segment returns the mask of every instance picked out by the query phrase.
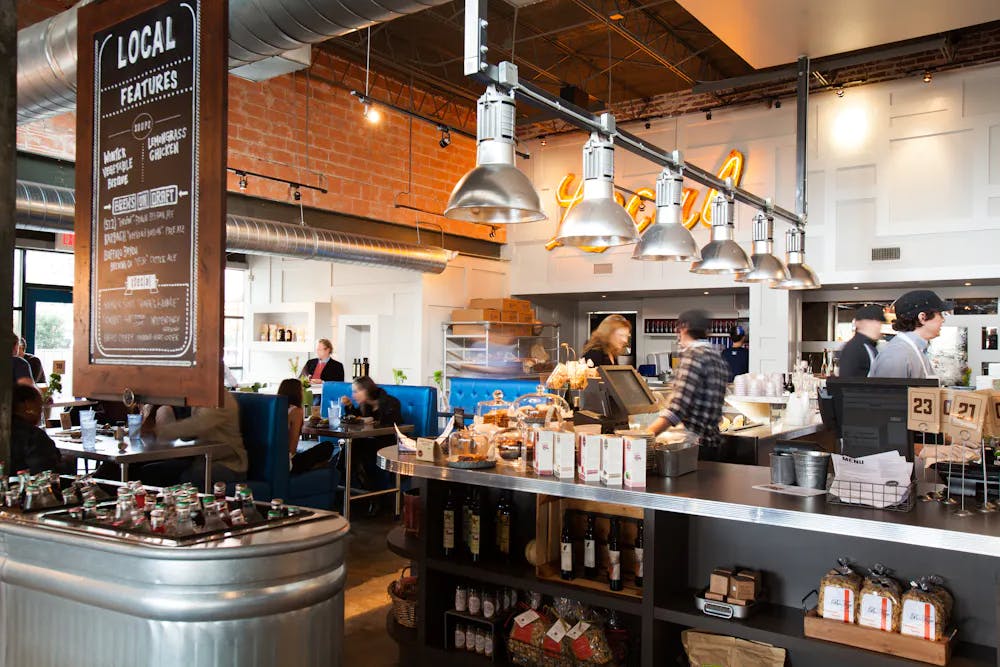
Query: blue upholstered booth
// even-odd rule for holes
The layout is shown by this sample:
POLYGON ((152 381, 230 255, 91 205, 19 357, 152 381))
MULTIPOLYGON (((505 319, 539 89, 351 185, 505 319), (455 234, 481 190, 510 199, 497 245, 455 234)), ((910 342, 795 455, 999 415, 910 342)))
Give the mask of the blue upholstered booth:
POLYGON ((248 457, 247 482, 254 494, 255 500, 269 500, 276 497, 282 498, 289 504, 325 509, 333 509, 335 495, 339 481, 339 473, 333 464, 294 475, 289 472, 288 451, 288 403, 286 397, 268 394, 233 392, 240 407, 240 427, 248 457))
POLYGON ((511 402, 520 396, 535 392, 539 383, 535 381, 527 380, 472 378, 457 377, 450 379, 449 406, 453 409, 457 407, 463 408, 468 416, 473 414, 478 402, 492 400, 494 390, 500 389, 504 395, 504 399, 511 402))
MULTIPOLYGON (((410 437, 436 437, 440 432, 437 423, 437 389, 433 387, 405 385, 386 385, 381 387, 390 395, 400 401, 403 423, 414 425, 414 430, 410 437)), ((323 383, 322 394, 322 408, 325 417, 330 401, 338 401, 343 396, 351 396, 351 383, 329 381, 323 383)))

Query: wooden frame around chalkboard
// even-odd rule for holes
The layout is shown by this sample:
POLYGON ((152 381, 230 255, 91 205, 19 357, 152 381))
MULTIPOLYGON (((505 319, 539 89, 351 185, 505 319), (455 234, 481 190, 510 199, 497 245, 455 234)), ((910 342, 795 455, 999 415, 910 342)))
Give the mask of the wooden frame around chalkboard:
POLYGON ((162 4, 165 0, 107 0, 80 8, 78 16, 78 68, 74 310, 74 395, 118 400, 127 387, 143 401, 201 406, 221 406, 223 398, 223 282, 225 262, 225 169, 227 149, 228 7, 227 0, 190 0, 200 3, 201 24, 199 124, 199 223, 196 247, 198 308, 196 314, 198 325, 193 332, 199 342, 193 367, 93 364, 91 356, 91 223, 94 131, 93 122, 94 54, 91 45, 95 34, 162 4))

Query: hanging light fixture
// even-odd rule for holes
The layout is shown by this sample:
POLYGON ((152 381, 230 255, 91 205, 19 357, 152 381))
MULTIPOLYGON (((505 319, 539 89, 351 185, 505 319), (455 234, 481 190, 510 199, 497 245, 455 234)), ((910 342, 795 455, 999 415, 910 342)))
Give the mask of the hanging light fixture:
POLYGON ((701 259, 692 263, 691 272, 702 274, 732 274, 737 276, 749 272, 752 267, 749 259, 744 250, 733 239, 735 228, 732 196, 719 194, 712 203, 712 219, 711 240, 701 251, 701 259))
MULTIPOLYGON (((655 223, 644 232, 634 251, 633 259, 655 261, 696 261, 701 257, 697 244, 690 231, 681 224, 683 188, 683 177, 680 171, 673 171, 669 168, 664 168, 658 178, 656 184, 656 214, 655 223)), ((674 152, 675 164, 681 164, 680 155, 674 152)))
POLYGON ((547 218, 542 210, 539 195, 526 175, 514 166, 515 150, 514 134, 515 120, 515 102, 511 93, 490 85, 478 102, 477 127, 477 166, 460 179, 453 190, 443 215, 447 218, 487 224, 504 224, 539 221, 547 218))
POLYGON ((786 232, 786 262, 790 277, 773 285, 774 288, 793 290, 804 290, 821 288, 821 284, 816 274, 805 262, 804 240, 805 236, 804 229, 797 227, 786 232))
POLYGON ((788 270, 780 260, 773 253, 773 217, 769 214, 762 211, 756 214, 753 223, 753 253, 751 257, 751 270, 747 273, 737 277, 736 282, 763 283, 768 283, 772 285, 777 282, 789 279, 790 275, 788 270))
MULTIPOLYGON (((638 242, 638 233, 633 219, 614 198, 614 147, 611 139, 594 132, 583 148, 583 170, 584 174, 583 199, 564 216, 554 239, 569 246, 605 247, 625 245, 638 242)), ((601 123, 613 131, 613 120, 609 114, 603 114, 601 123)))

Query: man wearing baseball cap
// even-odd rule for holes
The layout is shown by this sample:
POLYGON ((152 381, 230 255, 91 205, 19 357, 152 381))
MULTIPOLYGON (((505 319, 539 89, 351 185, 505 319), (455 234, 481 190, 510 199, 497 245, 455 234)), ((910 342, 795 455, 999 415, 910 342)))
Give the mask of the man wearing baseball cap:
POLYGON ((944 320, 944 314, 953 310, 955 304, 943 300, 931 290, 915 290, 902 295, 894 304, 896 319, 892 326, 898 333, 881 351, 871 368, 870 377, 897 378, 933 379, 935 374, 927 353, 929 342, 939 336, 944 320))
POLYGON ((875 361, 878 354, 876 347, 876 342, 881 339, 881 325, 886 322, 883 307, 878 305, 867 305, 857 309, 854 320, 855 334, 853 338, 845 344, 840 352, 838 365, 839 371, 839 377, 848 378, 867 377, 872 365, 875 361))

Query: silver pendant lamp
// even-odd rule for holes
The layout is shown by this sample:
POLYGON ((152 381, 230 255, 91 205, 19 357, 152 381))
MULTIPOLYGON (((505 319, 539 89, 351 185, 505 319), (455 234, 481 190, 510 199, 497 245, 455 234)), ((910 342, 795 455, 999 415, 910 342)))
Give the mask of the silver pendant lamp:
POLYGON ((594 131, 583 148, 583 168, 584 174, 583 199, 566 214, 559 226, 555 239, 565 245, 606 247, 625 245, 638 242, 638 233, 633 219, 614 198, 614 148, 612 140, 594 131))
MULTIPOLYGON (((669 168, 664 168, 656 181, 656 212, 655 223, 646 229, 635 249, 633 259, 651 261, 695 261, 702 258, 693 235, 681 223, 683 188, 683 177, 680 171, 674 171, 669 168)), ((675 163, 681 164, 680 153, 674 152, 675 163)))
POLYGON ((793 290, 807 290, 820 288, 821 284, 816 274, 805 262, 805 252, 804 247, 805 231, 799 227, 786 231, 786 262, 789 273, 789 278, 773 285, 774 288, 793 290))
POLYGON ((515 152, 514 130, 515 126, 515 102, 511 93, 490 85, 478 101, 477 120, 477 166, 460 179, 453 190, 444 213, 447 218, 485 224, 506 224, 539 221, 548 218, 542 210, 538 193, 526 175, 514 166, 515 152))
POLYGON ((756 214, 753 224, 753 253, 751 257, 752 268, 749 272, 736 278, 737 282, 760 283, 766 283, 770 285, 790 278, 789 271, 781 261, 773 253, 773 217, 762 210, 756 214))
POLYGON ((719 194, 712 204, 712 219, 711 240, 701 251, 701 259, 693 263, 690 270, 695 273, 704 274, 729 274, 739 276, 750 271, 751 263, 746 253, 733 239, 735 228, 732 196, 719 194))

